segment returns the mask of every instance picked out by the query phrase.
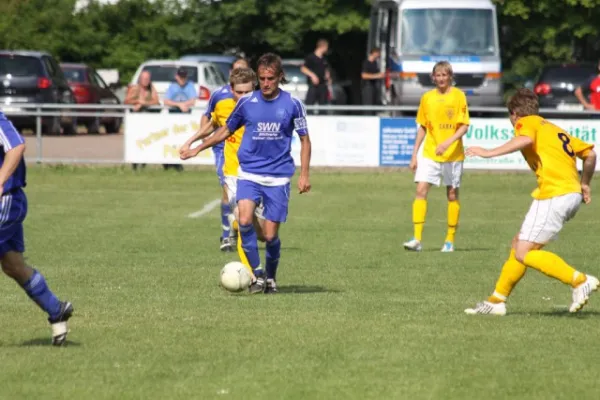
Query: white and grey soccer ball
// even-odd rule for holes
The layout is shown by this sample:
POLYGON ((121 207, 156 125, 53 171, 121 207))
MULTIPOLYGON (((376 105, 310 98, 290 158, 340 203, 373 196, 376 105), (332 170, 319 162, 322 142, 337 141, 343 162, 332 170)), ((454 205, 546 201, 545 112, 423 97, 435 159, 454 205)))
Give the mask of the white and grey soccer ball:
POLYGON ((245 290, 250 286, 252 278, 248 269, 242 262, 228 262, 222 269, 220 275, 220 282, 222 287, 231 292, 239 292, 245 290))

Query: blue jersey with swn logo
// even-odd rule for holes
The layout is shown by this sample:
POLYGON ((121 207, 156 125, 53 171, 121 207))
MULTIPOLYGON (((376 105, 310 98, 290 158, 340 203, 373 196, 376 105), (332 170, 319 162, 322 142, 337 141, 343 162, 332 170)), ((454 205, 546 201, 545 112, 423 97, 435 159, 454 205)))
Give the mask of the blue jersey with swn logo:
POLYGON ((260 91, 256 91, 241 98, 226 123, 230 132, 234 132, 241 127, 245 125, 245 130, 238 154, 240 169, 244 172, 263 176, 276 177, 290 177, 294 175, 295 169, 294 161, 291 155, 291 145, 294 129, 301 137, 308 134, 305 108, 302 102, 281 89, 279 95, 274 99, 266 101, 260 91))
MULTIPOLYGON (((5 158, 7 152, 12 149, 24 143, 24 139, 18 132, 13 125, 1 111, 0 114, 0 146, 2 147, 2 151, 0 151, 0 165, 3 165, 5 158)), ((18 188, 26 187, 26 168, 24 158, 22 157, 16 169, 3 186, 3 194, 18 188)))

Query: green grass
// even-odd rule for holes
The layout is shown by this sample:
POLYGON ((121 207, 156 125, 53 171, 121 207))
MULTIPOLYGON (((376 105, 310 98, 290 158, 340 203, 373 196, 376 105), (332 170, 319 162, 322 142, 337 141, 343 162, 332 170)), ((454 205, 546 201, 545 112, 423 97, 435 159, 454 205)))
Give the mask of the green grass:
MULTIPOLYGON (((275 296, 230 295, 217 286, 220 267, 237 256, 218 252, 218 210, 196 220, 185 217, 220 195, 212 171, 166 172, 154 169, 136 174, 126 169, 82 169, 64 168, 30 168, 28 192, 30 211, 26 221, 27 259, 44 273, 55 293, 76 305, 67 348, 50 348, 46 318, 10 279, 0 279, 0 398, 113 399, 549 399, 596 398, 599 387, 597 353, 600 324, 600 295, 578 316, 567 315, 570 289, 530 270, 509 301, 509 314, 505 318, 464 316, 463 309, 488 296, 531 200, 529 194, 535 183, 532 175, 466 173, 463 184, 461 226, 457 238, 457 253, 439 253, 445 234, 446 203, 442 189, 431 192, 423 253, 405 253, 400 244, 411 236, 412 176, 405 172, 313 173, 313 193, 292 198, 288 223, 280 230, 283 246, 279 278, 282 294, 275 296)), ((550 248, 584 271, 600 275, 596 234, 600 216, 597 202, 583 208, 550 248)))

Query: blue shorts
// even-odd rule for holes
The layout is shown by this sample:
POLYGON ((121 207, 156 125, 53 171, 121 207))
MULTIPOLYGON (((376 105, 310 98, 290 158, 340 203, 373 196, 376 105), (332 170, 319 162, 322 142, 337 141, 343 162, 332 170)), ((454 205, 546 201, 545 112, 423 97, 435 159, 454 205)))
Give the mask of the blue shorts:
POLYGON ((23 228, 23 222, 27 213, 27 199, 25 193, 20 189, 16 189, 0 197, 0 257, 4 256, 7 252, 12 251, 23 253, 25 250, 23 228))
POLYGON ((290 191, 290 183, 279 186, 266 186, 247 180, 238 179, 236 198, 238 202, 244 199, 248 199, 253 201, 258 205, 262 201, 264 208, 264 219, 275 222, 285 222, 287 217, 290 191))
POLYGON ((215 165, 218 178, 219 178, 219 182, 221 186, 224 186, 225 182, 223 181, 225 180, 223 172, 223 168, 225 160, 224 153, 224 149, 221 147, 214 147, 212 148, 215 159, 215 165))

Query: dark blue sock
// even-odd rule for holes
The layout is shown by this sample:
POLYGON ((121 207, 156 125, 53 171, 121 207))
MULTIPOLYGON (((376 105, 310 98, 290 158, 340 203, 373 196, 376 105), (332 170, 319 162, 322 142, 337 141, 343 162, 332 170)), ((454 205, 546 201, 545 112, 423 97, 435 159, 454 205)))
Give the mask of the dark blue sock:
POLYGON ((242 248, 254 273, 257 277, 263 274, 262 268, 258 269, 260 266, 260 257, 258 249, 257 235, 255 230, 253 224, 247 225, 239 225, 239 230, 242 240, 242 248))
POLYGON ((266 269, 267 279, 276 279, 276 274, 279 262, 280 255, 281 243, 280 239, 277 237, 270 241, 266 242, 266 269))
POLYGON ((30 298, 42 309, 49 315, 50 319, 57 317, 60 312, 61 305, 59 300, 48 287, 44 277, 38 271, 34 270, 32 277, 22 286, 30 298))
POLYGON ((230 236, 230 227, 229 222, 228 215, 231 214, 231 208, 229 204, 230 203, 221 203, 221 212, 222 234, 222 238, 226 238, 230 236))

